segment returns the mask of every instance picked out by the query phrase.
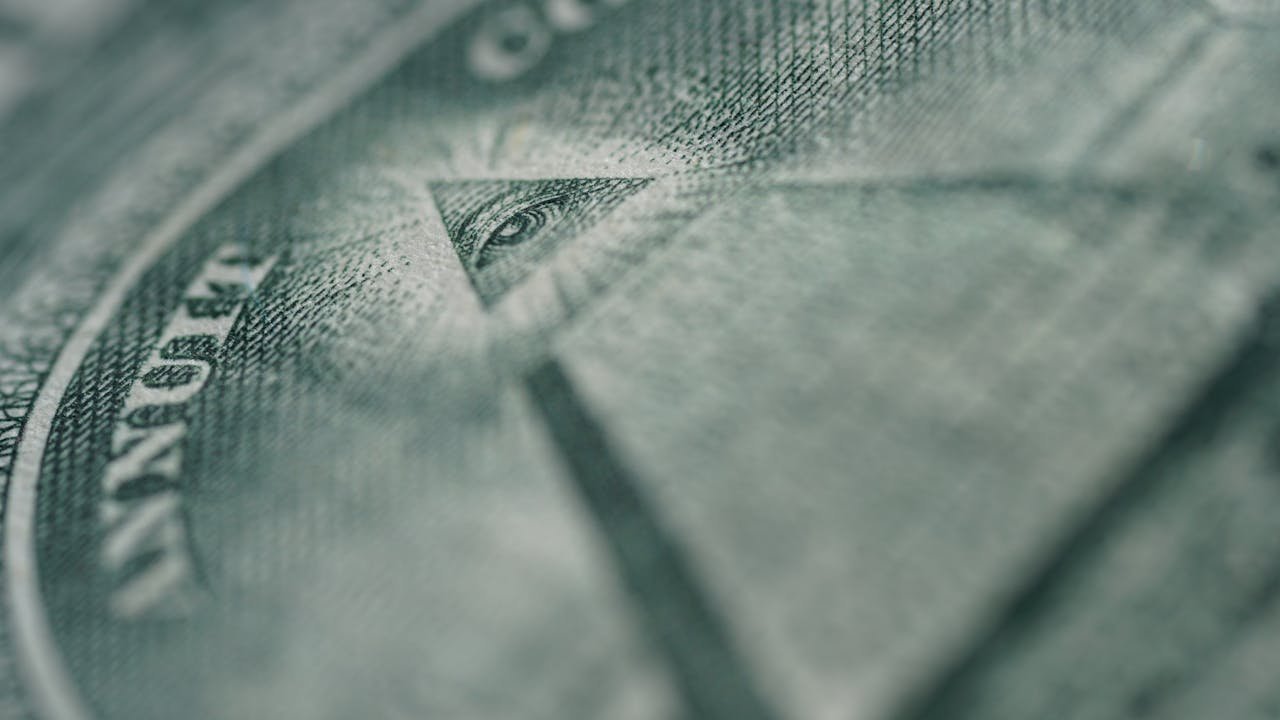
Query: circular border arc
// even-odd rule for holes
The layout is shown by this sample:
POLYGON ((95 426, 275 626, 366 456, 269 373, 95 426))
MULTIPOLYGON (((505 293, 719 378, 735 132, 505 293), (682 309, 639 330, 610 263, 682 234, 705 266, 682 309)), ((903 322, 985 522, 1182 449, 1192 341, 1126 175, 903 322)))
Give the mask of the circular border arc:
POLYGON ((26 420, 24 436, 15 456, 4 509, 3 552, 6 592, 20 675, 39 715, 50 720, 89 720, 92 716, 70 676, 56 646, 40 596, 34 531, 38 480, 52 424, 60 402, 89 349, 142 275, 183 233, 258 170, 306 132, 323 122, 397 65, 418 46, 481 0, 459 0, 446 4, 429 2, 394 23, 392 28, 374 35, 363 53, 330 80, 277 117, 233 153, 140 243, 139 248, 114 276, 59 353, 26 420))

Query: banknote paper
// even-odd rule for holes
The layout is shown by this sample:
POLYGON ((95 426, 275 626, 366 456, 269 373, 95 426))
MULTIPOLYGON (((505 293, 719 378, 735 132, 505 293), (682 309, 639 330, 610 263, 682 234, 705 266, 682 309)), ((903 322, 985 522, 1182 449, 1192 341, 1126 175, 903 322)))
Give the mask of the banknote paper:
POLYGON ((1280 4, 1270 0, 718 0, 341 1, 122 7, 96 21, 80 63, 17 100, 0 130, 0 476, 5 483, 0 560, 0 718, 205 718, 1272 718, 1280 712, 1271 668, 1280 662, 1280 490, 1275 411, 1280 400, 1280 86, 1280 4))

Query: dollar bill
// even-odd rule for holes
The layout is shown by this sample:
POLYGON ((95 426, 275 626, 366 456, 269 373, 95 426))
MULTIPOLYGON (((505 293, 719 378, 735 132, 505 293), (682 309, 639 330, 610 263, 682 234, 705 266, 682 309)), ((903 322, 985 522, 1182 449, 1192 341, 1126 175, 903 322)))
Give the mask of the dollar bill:
POLYGON ((485 2, 213 4, 198 10, 139 10, 114 31, 126 39, 16 112, 6 130, 4 261, 0 268, 0 475, 3 479, 3 714, 52 718, 287 717, 646 718, 1273 717, 1278 699, 1261 668, 1277 660, 1275 398, 1280 110, 1280 6, 1271 1, 1070 1, 494 0, 485 2))

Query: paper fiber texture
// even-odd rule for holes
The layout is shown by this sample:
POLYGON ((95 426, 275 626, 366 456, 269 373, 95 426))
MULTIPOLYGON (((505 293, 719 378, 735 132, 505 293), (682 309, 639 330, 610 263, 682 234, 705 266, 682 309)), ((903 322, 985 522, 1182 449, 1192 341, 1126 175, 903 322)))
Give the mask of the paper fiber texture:
MULTIPOLYGON (((66 66, 11 97, 0 118, 0 571, 0 718, 894 718, 1276 718, 1280 704, 1270 668, 1280 661, 1280 470, 1276 452, 1279 393, 1280 3, 1188 0, 517 0, 131 4, 80 19, 81 40, 50 49, 66 66)), ((11 35, 26 49, 44 26, 23 21, 11 35)))

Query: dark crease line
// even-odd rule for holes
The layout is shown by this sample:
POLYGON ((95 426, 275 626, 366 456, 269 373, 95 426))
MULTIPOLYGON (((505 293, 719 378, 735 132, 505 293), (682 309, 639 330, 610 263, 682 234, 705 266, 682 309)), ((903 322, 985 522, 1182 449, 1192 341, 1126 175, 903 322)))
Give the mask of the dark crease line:
POLYGON ((546 427, 579 496, 607 544, 617 570, 638 611, 647 638, 664 659, 689 717, 710 720, 765 720, 778 717, 759 694, 723 623, 697 579, 676 537, 664 525, 633 476, 616 455, 599 423, 590 415, 558 361, 550 359, 526 376, 525 386, 546 427))
POLYGON ((1152 80, 1145 89, 1140 92, 1135 100, 1119 110, 1092 139, 1074 164, 1078 167, 1085 168, 1093 165, 1128 132, 1132 130, 1145 112, 1181 79, 1185 76, 1190 66, 1203 55, 1209 39, 1215 35, 1216 25, 1208 17, 1205 26, 1194 30, 1186 43, 1168 63, 1161 74, 1152 80))
POLYGON ((979 686, 985 673, 999 662, 1002 653, 1034 632, 1062 589, 1094 560, 1112 534, 1162 486, 1169 469, 1212 440, 1234 408, 1248 401, 1250 392, 1261 381, 1280 370, 1280 289, 1274 290, 1260 305, 1254 322, 1225 361, 1204 382, 1161 435, 1107 486, 1111 488, 1097 504, 1052 545, 1049 553, 971 637, 963 649, 913 693, 889 716, 898 720, 918 720, 961 716, 968 691, 979 686))

